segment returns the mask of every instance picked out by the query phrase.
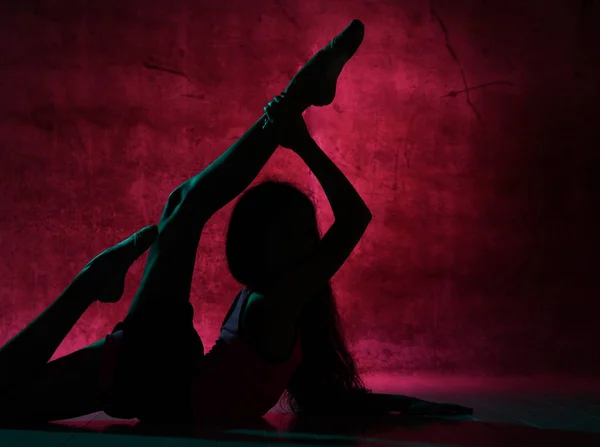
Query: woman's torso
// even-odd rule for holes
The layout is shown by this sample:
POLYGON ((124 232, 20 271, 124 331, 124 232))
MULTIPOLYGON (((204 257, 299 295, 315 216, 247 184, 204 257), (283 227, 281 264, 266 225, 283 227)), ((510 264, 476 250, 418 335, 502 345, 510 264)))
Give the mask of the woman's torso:
POLYGON ((301 361, 301 348, 299 336, 296 334, 296 341, 290 352, 282 362, 271 363, 264 359, 253 349, 243 333, 243 318, 252 294, 249 288, 245 288, 237 295, 228 312, 222 325, 220 335, 215 345, 200 364, 193 387, 195 420, 202 421, 237 418, 260 417, 276 404, 284 391, 301 361))

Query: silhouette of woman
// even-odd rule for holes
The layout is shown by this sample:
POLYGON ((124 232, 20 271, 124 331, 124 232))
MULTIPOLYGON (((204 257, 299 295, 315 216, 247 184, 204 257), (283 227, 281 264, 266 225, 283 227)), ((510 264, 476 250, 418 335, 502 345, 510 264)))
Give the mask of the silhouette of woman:
POLYGON ((371 213, 353 186, 312 139, 302 119, 302 112, 312 105, 323 106, 332 103, 341 70, 363 41, 364 25, 356 19, 297 72, 285 91, 264 108, 265 113, 247 132, 206 169, 177 187, 169 196, 158 226, 147 228, 95 258, 48 310, 0 350, 1 419, 32 422, 65 419, 102 410, 116 418, 136 418, 149 423, 218 423, 258 417, 266 413, 286 390, 292 409, 301 416, 329 412, 372 413, 393 411, 446 415, 471 411, 456 405, 436 404, 409 397, 370 393, 360 379, 341 332, 339 317, 329 281, 346 260, 371 222, 371 213), (235 299, 224 320, 216 346, 205 356, 203 344, 192 324, 193 312, 189 297, 197 247, 204 224, 216 212, 248 188, 279 145, 295 151, 315 174, 330 202, 336 220, 321 239, 313 205, 304 193, 286 182, 267 181, 247 190, 235 206, 229 225, 226 244, 228 264, 234 277, 245 286, 235 299), (142 281, 126 317, 106 338, 62 358, 48 362, 55 350, 85 309, 94 301, 113 302, 120 298, 126 269, 151 245, 142 281))

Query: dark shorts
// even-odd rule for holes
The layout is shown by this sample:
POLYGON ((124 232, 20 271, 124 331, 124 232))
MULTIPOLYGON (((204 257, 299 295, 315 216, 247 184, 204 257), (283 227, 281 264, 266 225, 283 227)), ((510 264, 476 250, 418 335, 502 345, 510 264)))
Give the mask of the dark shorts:
POLYGON ((180 422, 191 415, 190 394, 191 380, 204 358, 204 346, 193 325, 193 308, 189 301, 197 249, 204 222, 202 215, 195 211, 202 205, 189 195, 190 182, 184 182, 170 194, 159 222, 159 235, 149 251, 143 276, 126 318, 106 337, 107 355, 112 348, 115 352, 116 370, 105 412, 111 416, 121 418, 136 418, 146 421, 169 422, 180 422))
POLYGON ((192 419, 191 394, 191 385, 194 374, 198 369, 204 356, 204 348, 201 340, 191 323, 154 328, 149 328, 126 320, 119 323, 106 338, 105 347, 109 352, 107 361, 114 361, 116 370, 113 382, 110 387, 109 405, 103 410, 111 417, 127 419, 136 418, 146 422, 159 423, 186 423, 192 419))

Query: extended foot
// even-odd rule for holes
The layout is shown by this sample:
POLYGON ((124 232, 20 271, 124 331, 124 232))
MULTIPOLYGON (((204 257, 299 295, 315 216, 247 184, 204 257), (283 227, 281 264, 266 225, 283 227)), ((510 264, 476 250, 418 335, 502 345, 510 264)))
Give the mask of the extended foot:
POLYGON ((285 92, 289 98, 301 105, 302 111, 311 105, 324 106, 332 103, 336 92, 337 80, 345 64, 354 54, 361 44, 364 36, 364 26, 362 22, 355 19, 326 46, 314 55, 299 71, 294 77, 286 89, 285 92))
POLYGON ((144 228, 118 244, 105 250, 90 261, 78 275, 69 287, 75 290, 91 302, 116 303, 122 297, 126 273, 134 262, 146 251, 151 247, 158 236, 158 229, 154 224, 144 228))

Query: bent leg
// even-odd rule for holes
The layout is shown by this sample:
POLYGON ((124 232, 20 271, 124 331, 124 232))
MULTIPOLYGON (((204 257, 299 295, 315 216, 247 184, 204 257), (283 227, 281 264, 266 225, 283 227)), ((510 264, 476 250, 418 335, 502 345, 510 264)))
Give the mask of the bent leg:
POLYGON ((34 376, 46 365, 69 332, 89 306, 97 301, 106 302, 115 302, 121 297, 126 273, 131 264, 151 245, 156 234, 156 227, 149 226, 101 253, 89 262, 70 284, 50 306, 0 348, 0 383, 25 380, 34 376))
POLYGON ((100 375, 103 353, 104 339, 96 343, 46 364, 32 379, 20 382, 4 383, 0 384, 0 393, 2 397, 0 404, 0 421, 11 424, 16 423, 38 423, 72 418, 103 410, 105 392, 100 375))
POLYGON ((89 307, 91 303, 88 299, 72 292, 67 289, 45 310, 28 325, 8 341, 4 346, 0 347, 0 383, 34 377, 48 362, 62 341, 81 316, 89 307))

